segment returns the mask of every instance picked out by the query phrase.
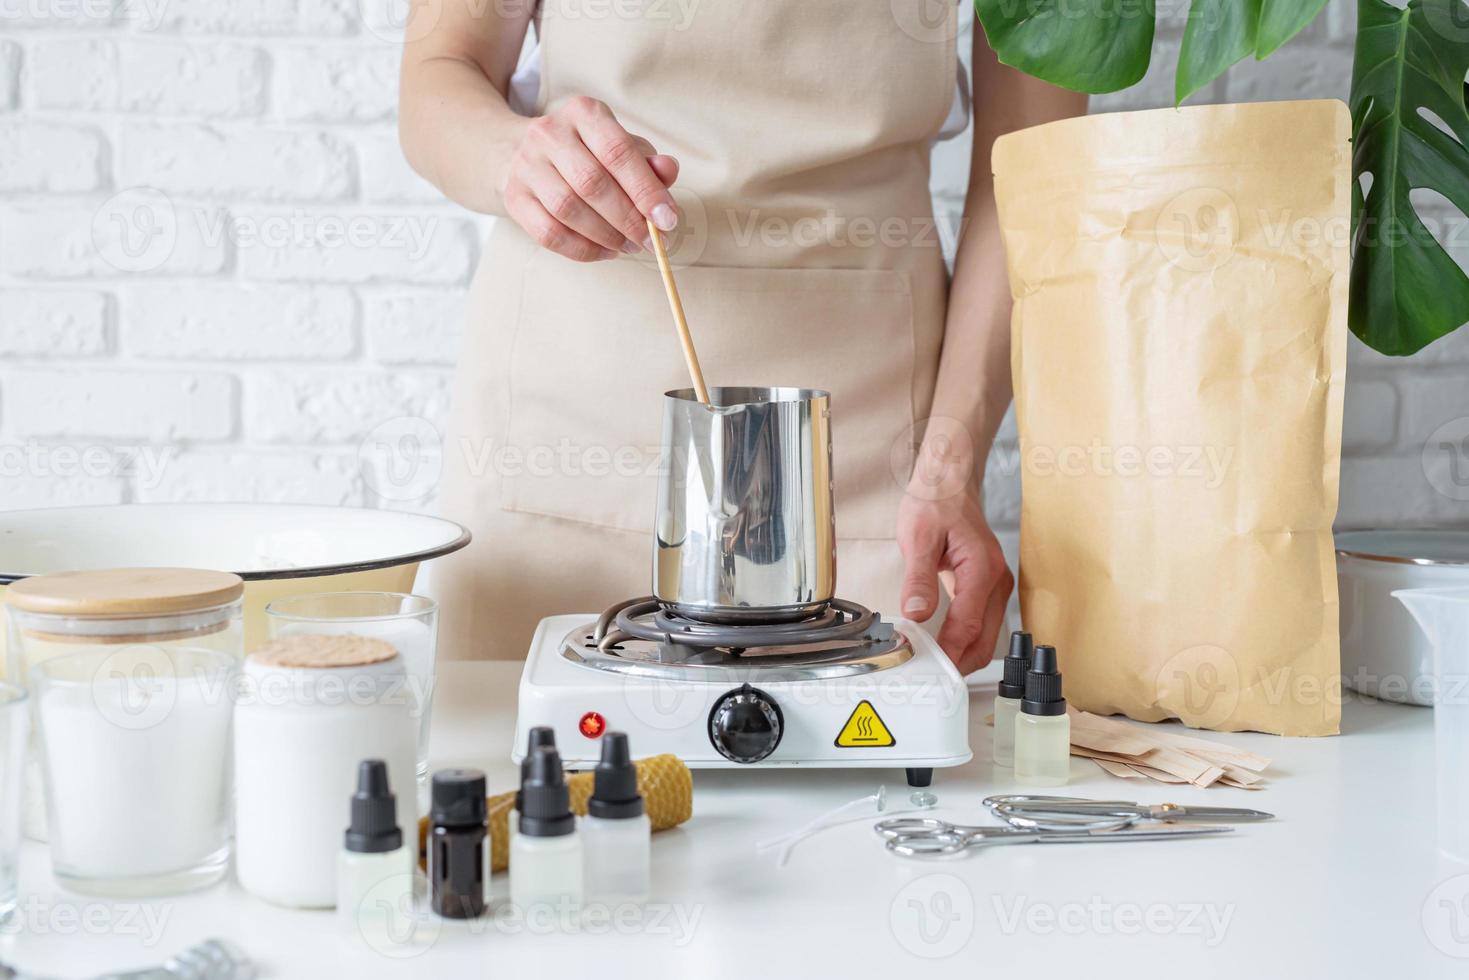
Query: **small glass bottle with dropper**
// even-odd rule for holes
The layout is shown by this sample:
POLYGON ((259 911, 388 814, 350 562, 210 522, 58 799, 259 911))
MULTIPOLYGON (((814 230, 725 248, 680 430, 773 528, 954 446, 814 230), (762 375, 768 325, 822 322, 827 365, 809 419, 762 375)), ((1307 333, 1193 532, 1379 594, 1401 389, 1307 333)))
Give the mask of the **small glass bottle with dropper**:
POLYGON ((350 823, 344 835, 343 850, 339 853, 337 875, 337 909, 340 920, 370 939, 402 934, 402 924, 412 921, 414 860, 403 841, 403 834, 397 822, 396 799, 390 788, 386 761, 373 759, 359 763, 357 788, 350 803, 350 823))
POLYGON ((582 843, 570 805, 570 799, 559 756, 554 748, 540 747, 532 754, 528 775, 521 788, 521 809, 517 834, 511 843, 510 862, 510 889, 512 903, 524 916, 539 908, 548 908, 557 914, 575 914, 583 902, 584 872, 582 843))
POLYGON ((434 773, 431 785, 431 807, 427 867, 432 911, 445 918, 472 919, 484 914, 488 895, 488 867, 486 779, 484 772, 472 769, 447 769, 434 773))
POLYGON ((1062 676, 1058 667, 1056 650, 1050 645, 1035 646, 1031 669, 1026 674, 1025 697, 1015 721, 1014 770, 1019 782, 1040 786, 1059 786, 1068 782, 1070 773, 1070 722, 1062 689, 1062 676))
POLYGON ((586 863, 585 889, 588 901, 612 906, 643 903, 649 895, 651 826, 637 783, 637 773, 631 758, 627 734, 610 731, 603 736, 601 758, 594 771, 594 788, 582 826, 582 832, 586 863))
POLYGON ((997 766, 1014 766, 1015 734, 1015 719, 1019 712, 1024 693, 1025 675, 1030 667, 1033 654, 1033 643, 1031 633, 1016 630, 1011 634, 1009 651, 1003 663, 1003 678, 998 686, 994 704, 993 760, 997 766))
MULTIPOLYGON (((526 753, 520 764, 520 780, 523 785, 529 775, 531 758, 539 747, 556 748, 554 729, 548 726, 534 726, 528 732, 526 753)), ((517 832, 521 807, 521 789, 517 787, 513 806, 507 822, 507 841, 513 841, 517 832)))

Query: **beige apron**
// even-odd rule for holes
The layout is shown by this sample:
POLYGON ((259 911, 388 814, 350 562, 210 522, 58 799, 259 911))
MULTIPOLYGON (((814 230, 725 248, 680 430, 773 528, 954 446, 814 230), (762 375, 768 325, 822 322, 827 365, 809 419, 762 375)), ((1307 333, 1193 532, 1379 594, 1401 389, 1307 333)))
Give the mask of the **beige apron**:
MULTIPOLYGON (((942 341, 947 279, 928 189, 930 147, 951 105, 956 77, 955 10, 940 25, 899 23, 888 0, 681 3, 676 0, 547 0, 541 18, 542 112, 580 94, 607 102, 624 126, 681 162, 675 191, 683 217, 672 243, 679 287, 710 385, 791 385, 832 392, 840 595, 894 613, 904 570, 894 531, 917 419, 927 416, 942 341)), ((643 256, 579 265, 538 248, 511 221, 497 221, 474 281, 444 457, 443 513, 471 528, 475 542, 434 569, 434 590, 442 602, 441 656, 454 659, 523 657, 541 617, 599 611, 616 601, 649 593, 663 391, 689 384, 656 266, 643 256)))

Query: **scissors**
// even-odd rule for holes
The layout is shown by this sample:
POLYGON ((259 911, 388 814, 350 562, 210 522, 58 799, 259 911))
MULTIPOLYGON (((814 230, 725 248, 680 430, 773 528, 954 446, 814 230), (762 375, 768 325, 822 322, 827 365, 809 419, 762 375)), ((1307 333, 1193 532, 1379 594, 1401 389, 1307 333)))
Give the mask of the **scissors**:
POLYGON ((986 798, 982 804, 1014 829, 1051 831, 1082 830, 1110 831, 1145 823, 1227 823, 1250 822, 1273 819, 1274 815, 1263 811, 1242 808, 1206 806, 1198 807, 1171 803, 1149 804, 1109 800, 1091 800, 1061 796, 1003 795, 986 798))
POLYGON ((970 848, 1002 844, 1116 842, 1217 835, 1232 832, 1233 828, 1221 826, 1161 827, 1149 830, 1129 829, 1136 819, 1113 818, 1109 821, 1094 820, 1095 826, 1073 826, 1067 829, 1019 829, 1008 826, 974 826, 953 824, 937 818, 908 817, 887 819, 876 824, 874 830, 885 839, 886 849, 905 857, 938 857, 958 854, 970 848))

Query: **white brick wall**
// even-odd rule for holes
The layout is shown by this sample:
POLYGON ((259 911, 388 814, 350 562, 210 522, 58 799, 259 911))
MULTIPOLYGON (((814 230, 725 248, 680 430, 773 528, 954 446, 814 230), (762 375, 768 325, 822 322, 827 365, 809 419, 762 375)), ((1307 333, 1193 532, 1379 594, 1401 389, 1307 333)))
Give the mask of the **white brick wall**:
MULTIPOLYGON (((0 508, 158 500, 269 500, 430 507, 432 500, 378 500, 359 465, 358 447, 373 429, 402 415, 443 421, 463 302, 486 222, 442 201, 401 159, 394 126, 398 51, 383 0, 0 0, 0 451, 32 460, 24 473, 0 469, 0 508)), ((1352 341, 1342 525, 1462 523, 1465 505, 1433 489, 1469 460, 1433 453, 1443 425, 1469 413, 1469 331, 1408 362, 1378 357, 1352 341)), ((1346 96, 1354 25, 1351 0, 1333 0, 1325 17, 1270 61, 1241 65, 1195 101, 1346 96)), ((1167 0, 1152 74, 1135 91, 1094 100, 1097 111, 1167 105, 1185 3, 1167 0)), ((992 519, 1004 529, 1019 520, 1013 425, 1006 424, 986 486, 992 519)), ((968 167, 967 139, 936 149, 933 185, 938 208, 954 220, 968 167)), ((1461 217, 1442 215, 1456 243, 1469 241, 1461 217)))

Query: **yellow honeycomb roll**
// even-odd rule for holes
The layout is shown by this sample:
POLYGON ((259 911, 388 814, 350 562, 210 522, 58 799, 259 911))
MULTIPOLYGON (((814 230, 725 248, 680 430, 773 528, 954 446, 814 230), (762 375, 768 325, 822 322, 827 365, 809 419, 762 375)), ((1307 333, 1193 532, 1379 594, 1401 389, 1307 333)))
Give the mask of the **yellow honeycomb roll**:
MULTIPOLYGON (((692 775, 686 765, 674 755, 665 754, 635 761, 639 787, 653 831, 668 829, 688 820, 692 812, 692 775)), ((509 815, 514 806, 515 792, 507 792, 487 798, 492 871, 504 871, 509 865, 509 815)), ((567 776, 571 808, 579 816, 584 816, 594 787, 594 774, 589 771, 567 776)), ((420 865, 426 860, 427 818, 420 818, 418 841, 420 865)))

